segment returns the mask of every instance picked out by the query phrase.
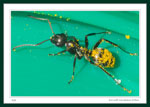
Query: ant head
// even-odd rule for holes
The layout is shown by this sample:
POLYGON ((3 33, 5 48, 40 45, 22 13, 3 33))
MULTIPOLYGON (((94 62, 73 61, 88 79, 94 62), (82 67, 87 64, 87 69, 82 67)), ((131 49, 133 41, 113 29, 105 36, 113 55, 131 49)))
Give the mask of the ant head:
POLYGON ((54 34, 50 39, 52 43, 59 47, 60 47, 64 46, 67 41, 67 36, 66 35, 62 33, 63 34, 54 34))

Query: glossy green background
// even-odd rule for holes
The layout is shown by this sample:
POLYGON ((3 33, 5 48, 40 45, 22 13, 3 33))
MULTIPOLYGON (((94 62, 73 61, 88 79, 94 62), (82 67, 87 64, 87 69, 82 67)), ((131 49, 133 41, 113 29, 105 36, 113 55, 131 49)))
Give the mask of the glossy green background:
MULTIPOLYGON (((116 48, 109 44, 105 43, 102 44, 101 47, 109 49, 113 54, 117 58, 116 67, 112 69, 107 69, 108 71, 116 76, 116 78, 121 79, 123 85, 127 88, 132 90, 131 95, 121 89, 118 85, 116 85, 112 79, 108 76, 100 69, 88 63, 85 59, 77 60, 76 67, 76 73, 74 81, 68 86, 68 82, 71 78, 72 73, 73 69, 73 63, 74 57, 68 53, 64 55, 56 56, 48 56, 49 53, 56 53, 62 50, 61 48, 57 48, 49 42, 46 43, 38 47, 32 47, 18 48, 15 52, 11 51, 11 95, 14 96, 139 96, 139 56, 131 56, 123 52, 118 48, 116 48)), ((51 31, 47 22, 45 21, 41 21, 30 18, 28 15, 45 18, 49 18, 52 23, 53 28, 56 33, 64 33, 66 30, 69 36, 74 36, 80 40, 80 44, 84 46, 84 39, 86 34, 90 33, 107 31, 111 31, 113 33, 110 35, 99 35, 95 36, 89 38, 89 49, 101 38, 103 37, 119 45, 128 51, 133 52, 139 53, 139 12, 135 11, 125 12, 119 11, 79 11, 45 11, 47 12, 39 11, 40 12, 23 11, 17 12, 13 11, 11 17, 11 46, 12 48, 18 45, 23 44, 35 44, 47 39, 52 35, 51 31), (126 39, 124 35, 129 35, 132 37, 130 39, 126 39), (62 16, 62 18, 59 17, 62 16)))

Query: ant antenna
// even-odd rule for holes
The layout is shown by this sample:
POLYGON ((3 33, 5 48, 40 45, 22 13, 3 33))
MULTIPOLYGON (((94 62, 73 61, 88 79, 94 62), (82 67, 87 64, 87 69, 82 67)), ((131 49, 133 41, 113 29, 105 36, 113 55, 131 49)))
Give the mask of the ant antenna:
POLYGON ((51 29, 52 32, 55 36, 55 34, 52 28, 51 21, 50 23, 49 19, 41 18, 30 16, 29 17, 40 20, 47 20, 51 29))
POLYGON ((45 40, 39 43, 35 44, 24 44, 17 46, 13 48, 13 51, 16 51, 16 48, 27 46, 37 46, 43 44, 45 42, 49 41, 51 39, 46 39, 48 40, 45 40))

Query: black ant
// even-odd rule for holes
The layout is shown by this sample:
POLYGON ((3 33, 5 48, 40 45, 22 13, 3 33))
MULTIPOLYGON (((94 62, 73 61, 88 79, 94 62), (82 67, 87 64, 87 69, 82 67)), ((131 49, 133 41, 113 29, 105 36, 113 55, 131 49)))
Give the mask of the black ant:
POLYGON ((73 36, 68 36, 68 35, 63 33, 59 34, 55 34, 52 28, 51 23, 49 19, 33 17, 34 16, 28 16, 35 19, 48 21, 50 27, 53 34, 53 36, 48 39, 37 44, 25 44, 17 46, 13 48, 13 51, 16 51, 16 47, 17 48, 25 46, 36 46, 40 45, 45 42, 47 41, 51 41, 51 43, 52 43, 58 47, 62 47, 61 48, 65 47, 65 50, 62 51, 55 54, 48 54, 49 56, 53 56, 58 55, 64 53, 68 51, 69 53, 74 55, 73 72, 71 80, 67 83, 69 84, 73 81, 75 72, 75 66, 77 57, 79 59, 81 59, 83 57, 92 64, 100 68, 108 75, 122 88, 129 93, 131 93, 131 90, 129 90, 120 84, 121 82, 122 81, 118 79, 113 75, 109 73, 109 72, 104 69, 107 68, 113 68, 115 64, 115 58, 110 51, 104 48, 98 48, 98 47, 101 43, 105 41, 105 42, 109 43, 114 46, 119 48, 126 53, 130 55, 138 55, 135 53, 131 53, 125 50, 116 44, 110 41, 103 38, 98 41, 94 46, 92 50, 89 50, 88 47, 88 38, 89 36, 93 36, 99 34, 111 34, 111 32, 107 32, 93 33, 87 34, 85 37, 85 47, 80 46, 79 44, 79 40, 78 40, 73 36))

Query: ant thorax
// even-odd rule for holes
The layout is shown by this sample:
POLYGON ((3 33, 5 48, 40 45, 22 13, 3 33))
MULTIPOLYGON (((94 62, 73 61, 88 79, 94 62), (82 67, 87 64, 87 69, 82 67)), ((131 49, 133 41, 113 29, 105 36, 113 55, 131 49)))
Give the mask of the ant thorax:
POLYGON ((73 42, 69 41, 71 42, 66 42, 65 45, 66 48, 69 49, 74 47, 74 46, 73 42))
POLYGON ((84 55, 83 51, 79 49, 76 49, 77 54, 81 57, 84 55))
POLYGON ((76 50, 79 56, 89 56, 89 50, 88 49, 81 46, 79 48, 78 46, 78 50, 77 48, 76 50))

